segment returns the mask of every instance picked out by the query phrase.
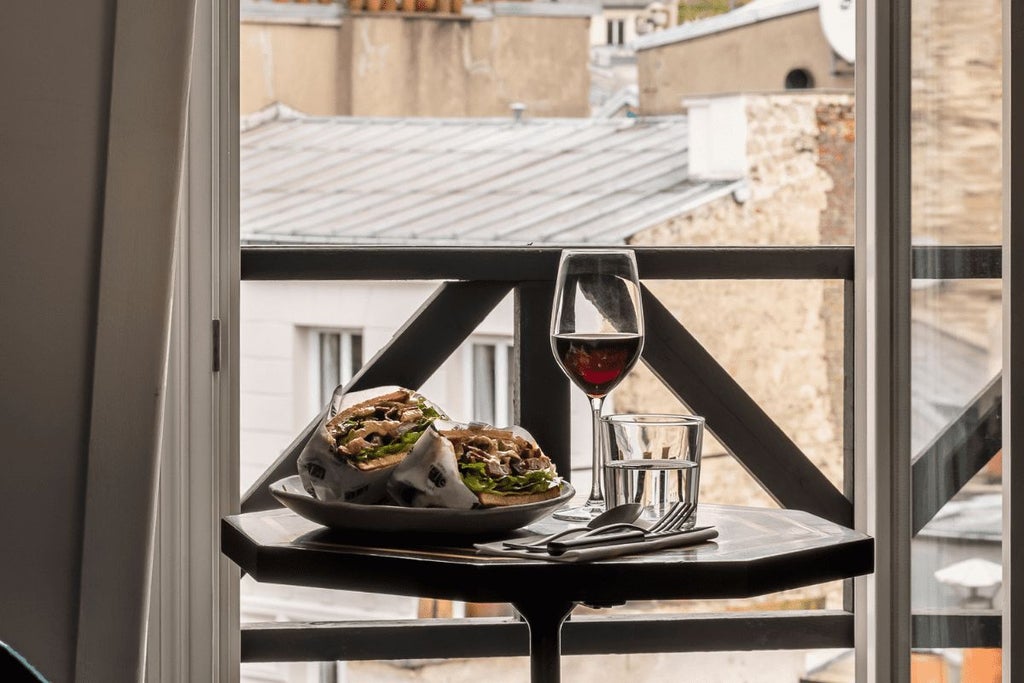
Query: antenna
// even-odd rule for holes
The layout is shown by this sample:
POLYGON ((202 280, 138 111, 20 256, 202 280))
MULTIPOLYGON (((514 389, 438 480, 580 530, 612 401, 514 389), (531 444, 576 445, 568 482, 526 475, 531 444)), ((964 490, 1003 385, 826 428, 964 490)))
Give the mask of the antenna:
POLYGON ((826 39, 836 54, 849 63, 854 63, 856 50, 855 16, 856 12, 856 0, 819 0, 819 14, 823 32, 826 39))

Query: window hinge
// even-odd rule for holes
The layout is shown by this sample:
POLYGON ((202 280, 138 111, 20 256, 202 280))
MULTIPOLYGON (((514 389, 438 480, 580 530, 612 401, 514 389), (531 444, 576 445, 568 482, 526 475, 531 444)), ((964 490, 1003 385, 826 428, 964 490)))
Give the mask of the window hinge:
POLYGON ((213 343, 212 350, 212 368, 213 372, 219 372, 221 367, 221 321, 218 319, 212 319, 212 339, 213 343))

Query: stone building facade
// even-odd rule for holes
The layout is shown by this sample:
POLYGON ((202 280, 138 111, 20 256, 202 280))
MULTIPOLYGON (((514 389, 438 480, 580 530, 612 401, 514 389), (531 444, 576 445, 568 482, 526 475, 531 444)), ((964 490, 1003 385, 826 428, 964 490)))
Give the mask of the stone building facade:
MULTIPOLYGON (((648 283, 651 289, 838 488, 843 486, 843 283, 838 281, 661 281, 648 283)), ((727 196, 633 237, 631 245, 743 246, 852 244, 854 223, 854 116, 852 95, 810 93, 800 94, 749 95, 744 98, 748 129, 747 168, 750 195, 742 202, 727 196)), ((747 505, 774 505, 773 501, 731 456, 713 439, 706 445, 701 485, 702 502, 747 505)), ((675 399, 646 368, 637 368, 615 392, 616 410, 641 412, 683 409, 675 399)), ((795 593, 799 605, 839 601, 840 592, 834 587, 812 587, 795 593)))

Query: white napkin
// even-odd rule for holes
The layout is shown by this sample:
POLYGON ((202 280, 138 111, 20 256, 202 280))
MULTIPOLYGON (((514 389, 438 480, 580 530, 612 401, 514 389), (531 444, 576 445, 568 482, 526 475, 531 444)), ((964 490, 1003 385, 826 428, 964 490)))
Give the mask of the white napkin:
MULTIPOLYGON (((571 563, 592 561, 650 552, 656 550, 681 547, 700 544, 717 537, 719 532, 712 527, 696 531, 675 533, 669 536, 642 541, 636 541, 571 550, 557 556, 544 552, 532 552, 505 547, 501 541, 475 545, 478 554, 571 563)), ((525 538, 516 541, 529 542, 525 538)))

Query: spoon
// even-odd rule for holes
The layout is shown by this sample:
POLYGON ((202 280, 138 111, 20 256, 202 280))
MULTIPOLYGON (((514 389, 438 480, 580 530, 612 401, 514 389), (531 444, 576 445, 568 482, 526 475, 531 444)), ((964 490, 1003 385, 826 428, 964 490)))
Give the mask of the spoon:
POLYGON ((504 541, 504 547, 523 550, 546 550, 548 543, 574 533, 592 531, 597 529, 608 530, 617 529, 623 527, 633 527, 632 523, 640 516, 643 505, 636 503, 627 503, 609 509, 594 518, 584 527, 576 527, 563 530, 553 534, 526 542, 504 541))

